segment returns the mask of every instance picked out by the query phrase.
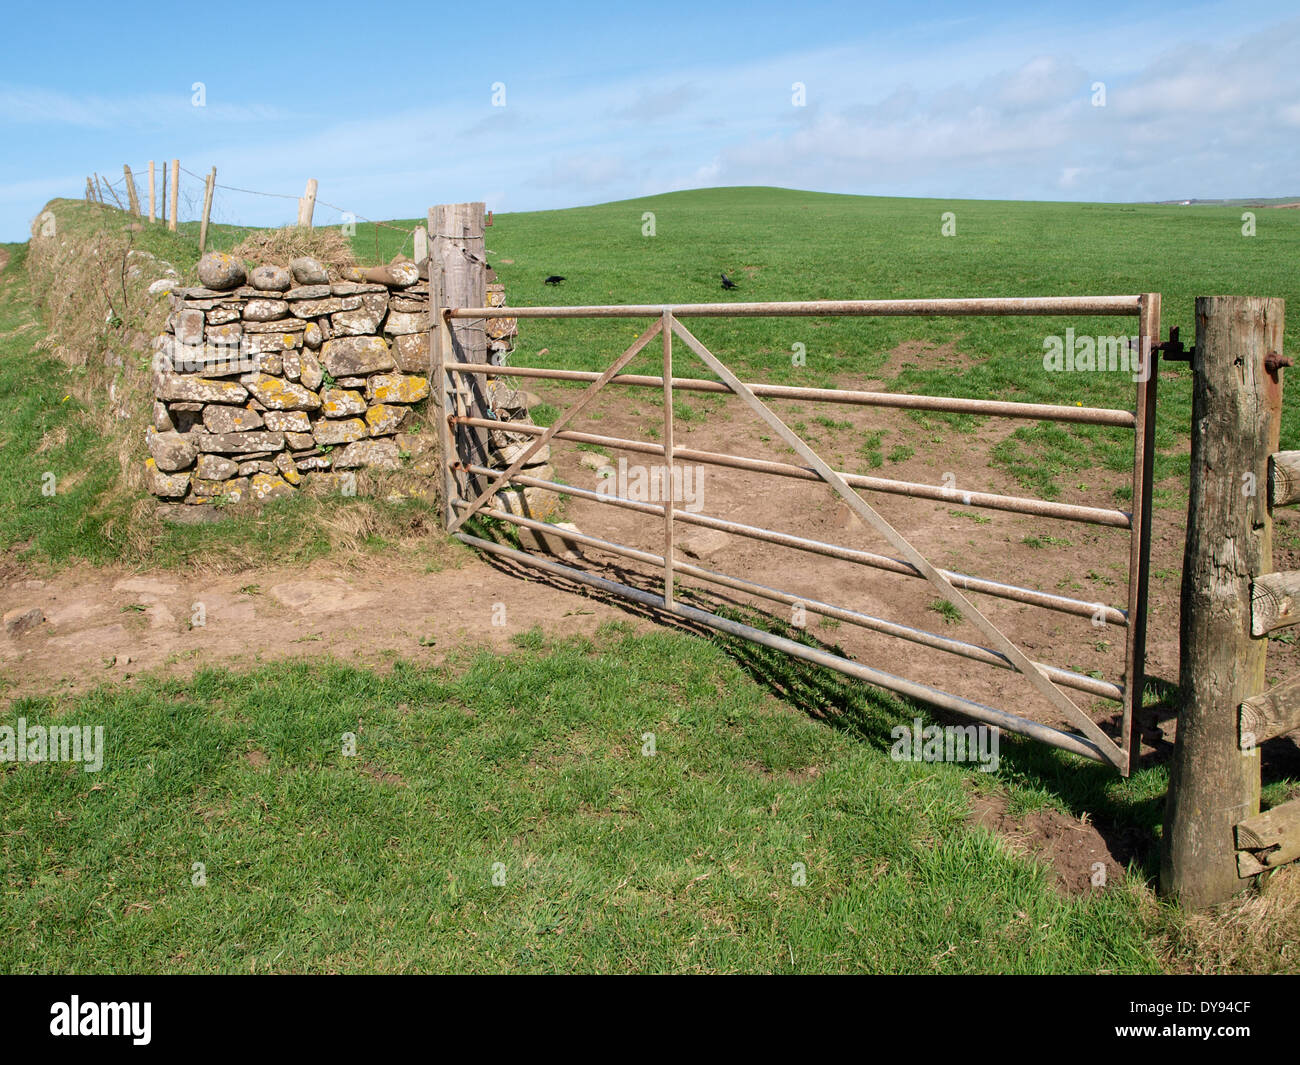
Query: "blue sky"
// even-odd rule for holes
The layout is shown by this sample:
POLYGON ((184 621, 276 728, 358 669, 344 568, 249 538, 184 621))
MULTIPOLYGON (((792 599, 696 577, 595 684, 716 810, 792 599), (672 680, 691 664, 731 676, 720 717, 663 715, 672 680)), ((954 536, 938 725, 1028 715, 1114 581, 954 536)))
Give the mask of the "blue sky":
MULTIPOLYGON (((416 217, 432 203, 482 199, 495 211, 564 207, 706 185, 773 185, 877 195, 1112 201, 1300 194, 1300 14, 1292 3, 1128 4, 990 4, 662 3, 640 8, 604 3, 488 3, 469 16, 441 4, 180 5, 30 4, 8 8, 0 69, 0 118, 6 151, 0 164, 0 240, 21 240, 47 198, 82 195, 88 172, 113 176, 176 156, 195 175, 215 165, 222 185, 298 196, 308 176, 319 179, 321 200, 369 218, 416 217), (493 106, 493 83, 505 85, 504 106, 493 106), (1105 106, 1095 106, 1097 82, 1105 83, 1105 106), (195 82, 203 83, 204 106, 194 106, 195 82), (794 83, 805 86, 803 106, 796 106, 794 83)), ((214 213, 218 220, 249 224, 290 222, 295 202, 220 190, 214 213)), ((196 209, 200 182, 185 176, 182 214, 196 209)), ((336 209, 320 207, 317 222, 338 221, 336 209)))

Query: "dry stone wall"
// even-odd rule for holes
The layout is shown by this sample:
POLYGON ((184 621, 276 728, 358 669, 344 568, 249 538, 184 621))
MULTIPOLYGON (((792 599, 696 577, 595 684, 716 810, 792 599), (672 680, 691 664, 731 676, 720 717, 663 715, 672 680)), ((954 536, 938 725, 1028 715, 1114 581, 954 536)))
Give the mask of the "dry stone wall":
MULTIPOLYGON (((348 268, 334 275, 315 259, 298 258, 287 268, 262 264, 246 274, 243 264, 227 254, 209 254, 198 264, 201 286, 173 290, 166 333, 155 342, 153 422, 147 431, 149 489, 156 497, 177 504, 220 504, 282 497, 303 488, 345 491, 354 470, 407 470, 438 490, 435 435, 423 427, 429 393, 428 270, 407 261, 369 269, 348 268)), ((492 358, 503 363, 516 328, 513 320, 493 320, 492 358)), ((505 302, 500 284, 488 286, 495 306, 505 302)))

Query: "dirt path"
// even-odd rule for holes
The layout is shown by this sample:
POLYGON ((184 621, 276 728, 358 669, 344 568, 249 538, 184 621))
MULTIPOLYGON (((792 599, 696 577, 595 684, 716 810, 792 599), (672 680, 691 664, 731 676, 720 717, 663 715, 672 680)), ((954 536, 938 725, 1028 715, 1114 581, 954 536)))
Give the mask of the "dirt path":
POLYGON ((5 701, 23 695, 79 692, 153 669, 180 676, 209 665, 249 666, 284 659, 331 656, 361 664, 382 665, 397 657, 437 665, 453 652, 479 647, 506 650, 511 637, 540 624, 551 634, 585 634, 609 619, 647 624, 624 611, 549 584, 529 581, 481 561, 470 559, 460 566, 429 574, 375 560, 347 567, 322 563, 303 568, 261 568, 221 577, 76 567, 45 579, 12 572, 0 586, 0 610, 39 608, 47 619, 27 634, 0 636, 0 673, 5 701))

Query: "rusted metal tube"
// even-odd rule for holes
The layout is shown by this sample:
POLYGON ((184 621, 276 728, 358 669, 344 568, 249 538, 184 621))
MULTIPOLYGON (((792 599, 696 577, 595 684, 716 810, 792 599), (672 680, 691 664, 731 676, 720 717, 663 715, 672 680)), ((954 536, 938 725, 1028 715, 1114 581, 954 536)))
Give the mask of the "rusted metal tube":
MULTIPOLYGON (((1080 523, 1130 528, 1130 515, 1125 511, 980 492, 969 492, 930 485, 840 472, 845 482, 853 487, 889 494, 928 499, 955 505, 997 510, 1080 523)), ((823 479, 810 468, 776 461, 754 459, 677 447, 674 455, 680 462, 693 462, 819 482, 823 479)), ((592 443, 617 449, 663 455, 662 445, 564 430, 552 434, 553 439, 592 443)), ((516 433, 542 435, 543 427, 521 422, 457 416, 451 422, 516 433)))
MULTIPOLYGON (((676 602, 670 612, 684 619, 776 650, 868 683, 1010 732, 1026 736, 1103 764, 1112 764, 1099 747, 1084 737, 1058 729, 845 659, 791 640, 676 602)), ((533 556, 506 546, 459 532, 454 535, 457 540, 478 549, 633 601, 654 609, 665 609, 662 597, 554 561, 533 556)))
MULTIPOLYGON (((678 509, 674 520, 757 540, 855 563, 913 578, 924 579, 922 574, 904 560, 678 509)), ((1101 617, 1108 624, 1127 626, 1127 616, 1123 610, 1103 603, 1094 603, 942 569, 942 575, 960 589, 1081 617, 1101 617)), ((631 500, 518 473, 511 482, 660 517, 664 508, 658 504, 631 500)), ((484 467, 470 465, 465 468, 472 474, 488 476, 497 471, 484 467)))
POLYGON ((477 307, 448 309, 443 313, 450 318, 608 318, 658 317, 668 310, 674 317, 873 316, 1017 316, 1097 315, 1136 316, 1140 308, 1140 295, 1063 297, 898 299, 894 300, 838 300, 775 302, 574 306, 568 307, 477 307))
MULTIPOLYGON (((675 560, 674 572, 788 605, 801 605, 810 612, 847 622, 869 630, 960 656, 1001 669, 1014 670, 1013 664, 1003 655, 991 649, 843 608, 675 560)), ((582 544, 657 567, 663 567, 663 557, 545 522, 514 514, 500 508, 484 508, 483 513, 514 525, 556 535, 564 540, 582 544)), ((1044 663, 1035 663, 1056 683, 1114 701, 1123 699, 1123 689, 1118 685, 1044 663)), ((452 505, 463 508, 469 504, 463 498, 455 498, 452 505)))
MULTIPOLYGON (((1135 414, 1124 410, 934 396, 760 384, 749 384, 752 391, 761 397, 901 409, 924 410, 985 416, 1099 425, 1133 429, 1136 423, 1135 414)), ((595 381, 600 375, 596 372, 449 362, 447 371, 469 374, 509 377, 513 376, 585 383, 595 381)), ((671 377, 671 385, 674 390, 712 393, 733 394, 723 382, 691 378, 671 377)), ((620 373, 610 380, 610 384, 657 388, 663 388, 663 377, 620 373)))

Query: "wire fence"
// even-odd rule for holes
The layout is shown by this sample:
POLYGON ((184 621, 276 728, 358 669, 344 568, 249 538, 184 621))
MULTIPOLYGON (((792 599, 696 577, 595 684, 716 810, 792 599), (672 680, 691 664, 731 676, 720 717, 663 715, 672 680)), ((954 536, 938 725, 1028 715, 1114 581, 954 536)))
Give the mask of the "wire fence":
MULTIPOLYGON (((250 234, 297 224, 300 195, 246 188, 215 181, 208 211, 208 247, 232 248, 250 234), (251 217, 267 218, 267 212, 256 205, 252 198, 287 201, 290 205, 282 219, 271 222, 252 223, 251 217)), ((414 257, 417 226, 408 227, 372 218, 316 196, 311 224, 313 228, 338 227, 359 257, 372 257, 375 263, 387 262, 396 256, 414 257)), ((154 207, 157 220, 164 223, 169 216, 171 199, 175 195, 177 227, 188 231, 202 224, 208 177, 180 165, 173 191, 170 161, 165 161, 156 168, 154 207)), ((132 167, 129 181, 125 171, 114 180, 99 172, 87 179, 87 198, 130 211, 132 199, 132 184, 141 217, 147 219, 150 213, 148 163, 141 167, 132 167)))

